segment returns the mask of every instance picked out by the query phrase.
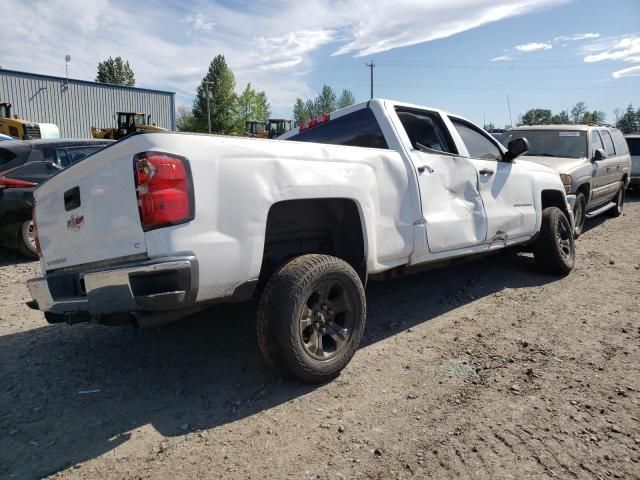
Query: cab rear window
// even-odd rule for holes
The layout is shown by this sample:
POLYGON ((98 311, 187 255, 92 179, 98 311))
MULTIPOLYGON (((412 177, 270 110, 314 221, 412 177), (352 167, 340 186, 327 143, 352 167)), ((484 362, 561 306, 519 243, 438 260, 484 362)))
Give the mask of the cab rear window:
POLYGON ((331 120, 292 136, 287 139, 291 141, 310 142, 330 144, 385 149, 389 149, 381 129, 373 113, 370 108, 364 108, 331 120))

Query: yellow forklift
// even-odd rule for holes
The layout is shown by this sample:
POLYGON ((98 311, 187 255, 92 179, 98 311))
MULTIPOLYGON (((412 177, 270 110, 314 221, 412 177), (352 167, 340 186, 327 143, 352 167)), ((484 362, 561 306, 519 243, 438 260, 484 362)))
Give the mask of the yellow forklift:
POLYGON ((151 115, 147 115, 143 113, 133 112, 116 112, 117 128, 107 128, 101 129, 94 127, 91 128, 92 137, 99 139, 112 139, 117 140, 133 132, 162 132, 167 130, 151 123, 151 115))
POLYGON ((260 138, 267 138, 271 139, 276 138, 290 130, 291 130, 291 120, 281 119, 269 119, 266 121, 246 121, 246 127, 245 136, 260 138))
POLYGON ((41 138, 40 126, 36 123, 20 119, 16 116, 12 116, 11 109, 11 104, 7 102, 0 102, 0 133, 23 140, 37 139, 41 138))

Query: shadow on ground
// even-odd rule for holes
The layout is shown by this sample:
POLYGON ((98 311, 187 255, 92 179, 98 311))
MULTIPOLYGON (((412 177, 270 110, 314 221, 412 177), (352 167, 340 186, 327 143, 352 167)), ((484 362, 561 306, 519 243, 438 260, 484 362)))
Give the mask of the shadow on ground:
POLYGON ((25 257, 15 250, 3 247, 0 246, 0 267, 19 264, 24 264, 29 263, 35 261, 25 257))
MULTIPOLYGON (((315 388, 282 378, 278 372, 267 367, 261 358, 254 332, 255 307, 252 303, 216 307, 180 322, 149 331, 86 325, 53 325, 0 337, 0 377, 3 381, 0 398, 0 476, 14 474, 18 478, 40 477, 100 455, 129 440, 129 431, 148 423, 167 437, 229 423, 311 392, 315 388)), ((536 286, 555 280, 535 272, 531 256, 509 252, 448 268, 384 282, 371 282, 368 287, 369 315, 364 347, 389 337, 465 304, 504 289, 536 286)))

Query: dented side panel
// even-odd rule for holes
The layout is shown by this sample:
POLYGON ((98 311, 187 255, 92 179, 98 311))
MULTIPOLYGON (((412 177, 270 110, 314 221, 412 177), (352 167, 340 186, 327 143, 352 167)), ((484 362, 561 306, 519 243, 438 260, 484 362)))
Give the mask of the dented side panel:
POLYGON ((423 216, 426 227, 429 250, 434 253, 477 245, 484 242, 487 236, 487 218, 478 187, 478 174, 470 160, 460 157, 427 154, 420 152, 413 152, 415 163, 422 168, 419 177, 423 216))

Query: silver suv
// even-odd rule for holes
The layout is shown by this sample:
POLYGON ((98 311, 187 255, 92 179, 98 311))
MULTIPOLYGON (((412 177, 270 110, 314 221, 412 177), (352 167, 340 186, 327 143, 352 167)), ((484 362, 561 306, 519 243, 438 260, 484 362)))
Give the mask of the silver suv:
POLYGON ((585 219, 605 212, 614 217, 620 216, 623 209, 625 190, 630 181, 631 169, 631 160, 627 143, 623 135, 618 129, 605 126, 573 125, 536 125, 513 128, 507 131, 501 140, 505 144, 517 138, 525 138, 529 141, 530 149, 521 159, 543 164, 554 169, 560 174, 569 201, 574 211, 576 237, 582 233, 585 219))

